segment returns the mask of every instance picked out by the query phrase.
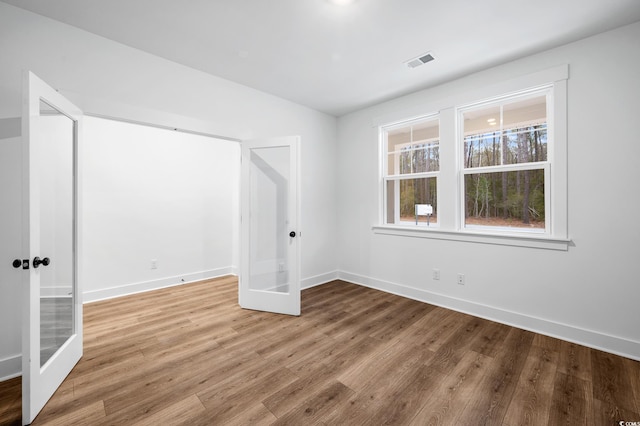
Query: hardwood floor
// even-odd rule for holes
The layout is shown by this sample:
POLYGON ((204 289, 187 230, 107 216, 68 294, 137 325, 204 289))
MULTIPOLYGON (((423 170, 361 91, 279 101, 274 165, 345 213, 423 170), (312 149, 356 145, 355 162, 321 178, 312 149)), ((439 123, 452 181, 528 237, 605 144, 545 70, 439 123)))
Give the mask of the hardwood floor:
POLYGON ((21 378, 17 377, 6 381, 0 382, 0 425, 21 425, 21 378))
MULTIPOLYGON (((84 356, 37 418, 33 425, 162 425, 275 424, 306 425, 366 425, 389 424, 426 425, 618 425, 620 421, 640 422, 640 366, 639 362, 397 296, 338 281, 303 291, 301 318, 243 310, 237 306, 237 279, 228 277, 89 304, 84 307, 85 347, 84 356)), ((20 422, 19 378, 0 384, 0 418, 5 425, 20 422)))

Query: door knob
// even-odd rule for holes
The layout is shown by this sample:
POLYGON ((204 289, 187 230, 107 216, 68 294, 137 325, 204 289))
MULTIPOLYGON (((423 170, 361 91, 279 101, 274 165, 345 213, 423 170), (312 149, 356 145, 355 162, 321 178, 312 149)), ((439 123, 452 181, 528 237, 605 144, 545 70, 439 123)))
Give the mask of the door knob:
POLYGON ((16 259, 12 262, 12 266, 15 268, 20 268, 22 265, 22 261, 20 259, 16 259))
POLYGON ((47 257, 40 259, 39 257, 35 257, 33 261, 33 266, 34 268, 38 268, 41 264, 45 266, 48 266, 50 263, 50 259, 47 257))
POLYGON ((293 238, 294 237, 296 236, 296 232, 295 231, 291 231, 289 234, 289 236, 293 238))

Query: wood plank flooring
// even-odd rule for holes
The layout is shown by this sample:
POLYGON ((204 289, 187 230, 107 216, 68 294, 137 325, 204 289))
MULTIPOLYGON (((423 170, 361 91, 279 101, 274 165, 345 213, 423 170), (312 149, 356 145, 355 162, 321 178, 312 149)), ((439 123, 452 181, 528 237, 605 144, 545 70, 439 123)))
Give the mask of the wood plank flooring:
MULTIPOLYGON (((84 305, 85 348, 84 356, 35 421, 33 425, 268 425, 383 425, 618 425, 620 421, 640 422, 640 362, 352 284, 337 281, 303 291, 301 318, 239 309, 237 302, 237 279, 227 277, 84 305)), ((0 424, 20 424, 20 378, 0 383, 0 424)))

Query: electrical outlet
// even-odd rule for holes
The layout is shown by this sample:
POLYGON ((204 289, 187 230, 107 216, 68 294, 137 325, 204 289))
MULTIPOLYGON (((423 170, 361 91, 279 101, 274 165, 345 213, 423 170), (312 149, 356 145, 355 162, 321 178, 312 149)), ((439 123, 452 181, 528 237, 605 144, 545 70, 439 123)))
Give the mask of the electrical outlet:
POLYGON ((285 264, 284 262, 280 262, 278 265, 278 268, 279 272, 284 272, 285 270, 285 264))
POLYGON ((432 274, 432 279, 435 280, 440 280, 440 270, 438 269, 433 269, 432 274))
POLYGON ((461 273, 460 272, 457 276, 457 284, 461 285, 465 285, 465 275, 461 273))
POLYGON ((151 259, 150 264, 150 268, 153 269, 157 269, 158 267, 157 263, 157 259, 151 259))

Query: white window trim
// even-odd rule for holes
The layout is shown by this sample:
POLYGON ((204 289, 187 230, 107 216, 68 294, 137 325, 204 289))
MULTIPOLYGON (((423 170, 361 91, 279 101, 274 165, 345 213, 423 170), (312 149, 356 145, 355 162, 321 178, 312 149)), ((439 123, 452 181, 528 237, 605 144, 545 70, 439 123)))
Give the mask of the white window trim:
MULTIPOLYGON (((477 100, 488 99, 495 102, 498 97, 527 92, 525 88, 537 89, 548 84, 554 90, 549 103, 548 116, 553 117, 547 131, 553 135, 553 145, 548 154, 548 162, 554 166, 545 168, 545 179, 549 179, 549 191, 545 192, 545 203, 550 207, 551 213, 544 234, 540 234, 516 230, 506 233, 493 230, 479 230, 471 228, 464 228, 460 214, 462 207, 460 194, 450 196, 440 191, 446 180, 447 187, 457 184, 456 188, 460 188, 462 173, 446 169, 452 165, 460 170, 458 153, 460 148, 455 131, 458 119, 456 112, 458 108, 453 105, 441 105, 438 113, 421 114, 413 112, 412 119, 402 120, 374 120, 373 124, 378 131, 379 151, 379 225, 372 226, 372 231, 376 234, 489 244, 557 250, 566 251, 573 244, 568 233, 568 177, 567 104, 567 80, 569 76, 569 65, 562 65, 479 89, 472 93, 458 96, 464 102, 454 102, 459 105, 478 104, 477 100), (418 119, 425 118, 439 116, 440 124, 440 169, 437 182, 438 194, 438 227, 422 227, 384 224, 385 216, 384 181, 383 168, 385 163, 381 129, 392 124, 402 125, 418 119), (456 178, 447 177, 452 173, 456 178), (474 93, 478 96, 473 100, 474 93), (454 155, 455 159, 447 157, 454 155)), ((477 168, 472 171, 476 173, 483 168, 477 168)), ((527 163, 527 167, 531 168, 531 163, 527 163)))
POLYGON ((506 94, 484 101, 474 103, 455 108, 458 119, 457 138, 456 142, 457 152, 457 166, 460 174, 458 191, 460 198, 460 208, 458 212, 460 219, 460 232, 468 231, 498 235, 537 234, 552 237, 551 225, 553 218, 554 207, 550 201, 550 194, 552 190, 551 171, 553 167, 553 155, 555 147, 555 142, 553 130, 555 121, 553 102, 554 96, 554 84, 546 84, 538 87, 529 88, 514 93, 506 94), (502 105, 507 101, 516 101, 541 96, 543 93, 547 101, 547 132, 550 136, 548 144, 547 161, 467 168, 464 165, 464 159, 462 153, 465 135, 462 117, 465 112, 487 107, 502 105), (465 225, 465 184, 464 179, 466 175, 474 174, 534 170, 544 170, 545 180, 545 228, 541 230, 532 230, 525 228, 502 228, 493 226, 471 225, 465 225))
POLYGON ((486 232, 475 232, 469 228, 464 231, 447 230, 440 228, 413 227, 394 225, 379 225, 371 227, 375 234, 443 240, 488 244, 545 249, 554 250, 567 251, 568 247, 572 245, 572 240, 564 238, 555 238, 542 236, 521 234, 501 234, 486 232))

